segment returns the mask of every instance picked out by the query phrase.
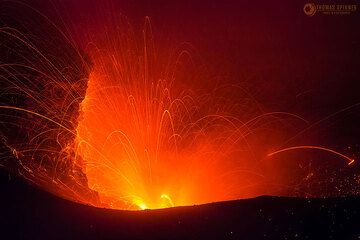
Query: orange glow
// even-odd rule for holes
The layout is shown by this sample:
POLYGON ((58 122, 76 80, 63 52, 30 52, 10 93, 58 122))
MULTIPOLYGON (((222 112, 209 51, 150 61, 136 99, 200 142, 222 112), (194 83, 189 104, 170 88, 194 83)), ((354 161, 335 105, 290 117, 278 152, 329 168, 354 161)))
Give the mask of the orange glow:
MULTIPOLYGON (((353 165, 354 159, 328 148, 317 146, 296 146, 286 148, 267 154, 268 150, 276 148, 295 133, 301 134, 301 128, 291 126, 304 124, 308 126, 309 122, 297 115, 285 112, 265 112, 257 101, 250 94, 240 87, 232 85, 227 86, 211 85, 205 74, 196 66, 192 66, 196 73, 188 70, 185 58, 193 60, 190 53, 185 49, 176 53, 169 50, 170 57, 163 53, 158 55, 154 45, 150 25, 148 21, 140 38, 128 26, 98 35, 100 39, 90 40, 86 50, 92 62, 84 61, 84 78, 90 74, 82 89, 70 84, 70 89, 76 93, 67 100, 59 100, 66 114, 71 105, 81 103, 79 112, 59 117, 58 106, 50 102, 52 91, 46 96, 40 91, 34 100, 45 105, 43 111, 36 105, 27 109, 22 107, 3 105, 0 110, 17 112, 14 116, 19 128, 29 125, 29 139, 17 145, 5 145, 20 165, 20 175, 47 190, 55 194, 74 201, 105 208, 139 210, 199 204, 267 195, 306 196, 317 195, 297 187, 309 184, 315 171, 310 164, 299 163, 289 158, 273 163, 268 157, 293 150, 314 149, 333 154, 348 161, 348 165, 353 165), (31 121, 25 124, 16 118, 17 113, 25 114, 31 121), (31 127, 34 122, 40 127, 31 127)), ((54 79, 43 78, 44 82, 58 85, 54 79)), ((14 81, 15 86, 19 85, 26 92, 28 87, 19 82, 14 81)), ((56 68, 55 75, 61 79, 56 68)))
MULTIPOLYGON (((0 113, 0 156, 0 167, 4 167, 45 190, 72 201, 104 208, 139 210, 199 204, 267 195, 279 196, 314 197, 340 196, 357 194, 358 177, 353 174, 358 167, 358 145, 353 146, 344 139, 344 144, 334 144, 316 128, 326 122, 324 129, 339 115, 359 106, 357 103, 326 116, 325 111, 313 112, 316 108, 307 110, 307 100, 303 103, 300 97, 309 86, 297 88, 297 80, 308 76, 306 71, 289 82, 289 93, 285 86, 278 88, 284 76, 278 81, 266 73, 277 74, 277 65, 267 64, 266 57, 252 67, 252 59, 244 65, 234 57, 257 58, 262 48, 226 55, 237 44, 248 44, 248 38, 240 39, 223 39, 229 46, 217 46, 218 39, 206 39, 212 43, 204 48, 181 42, 182 36, 167 37, 165 32, 160 31, 158 42, 154 39, 149 18, 146 18, 145 25, 134 30, 127 18, 110 7, 109 11, 98 9, 88 16, 72 21, 63 30, 43 15, 33 23, 44 22, 44 31, 31 33, 33 28, 16 29, 4 27, 0 32, 4 40, 0 47, 5 54, 4 61, 0 66, 2 82, 0 113), (336 151, 325 146, 326 144, 337 146, 336 151), (327 164, 335 156, 341 160, 327 164), (317 151, 323 154, 319 162, 317 151), (299 113, 310 118, 305 119, 299 113), (278 149, 270 153, 270 149, 278 149)), ((329 136, 340 134, 340 128, 333 132, 329 130, 329 136)), ((197 35, 193 44, 199 44, 197 35)))
POLYGON ((251 188, 246 189, 263 177, 251 168, 243 166, 252 162, 251 151, 244 136, 250 131, 248 127, 233 116, 228 116, 221 109, 209 106, 203 95, 197 95, 178 87, 173 70, 179 62, 169 63, 158 68, 160 61, 156 61, 155 51, 144 33, 144 47, 138 48, 133 38, 128 36, 109 36, 94 48, 89 50, 93 65, 93 69, 90 75, 85 99, 80 106, 82 110, 77 129, 76 148, 77 162, 86 174, 89 187, 99 193, 101 206, 122 209, 140 209, 169 207, 183 205, 191 205, 238 198, 244 196, 252 196, 251 188), (242 154, 234 153, 235 146, 242 146, 242 154), (238 185, 245 188, 241 193, 234 187, 238 185), (231 157, 237 156, 238 161, 227 161, 231 157))
MULTIPOLYGON (((222 170, 210 156, 214 154, 219 155, 207 134, 213 134, 203 126, 196 126, 196 122, 186 122, 189 116, 181 116, 187 113, 186 99, 177 98, 171 99, 169 89, 165 82, 161 81, 148 83, 128 82, 124 84, 120 72, 106 73, 104 68, 100 73, 96 62, 90 78, 86 97, 82 105, 83 114, 78 126, 77 153, 84 161, 89 187, 98 192, 102 203, 111 208, 132 209, 158 208, 182 205, 189 205, 219 200, 229 199, 224 188, 226 183, 219 179, 222 170)), ((120 67, 114 63, 101 63, 106 67, 120 67)), ((137 77, 142 78, 138 73, 132 73, 137 77)))
MULTIPOLYGON (((78 124, 75 144, 76 162, 86 174, 89 188, 97 192, 100 199, 99 206, 120 209, 149 209, 198 204, 257 196, 263 194, 277 194, 277 190, 272 190, 270 186, 274 187, 264 175, 264 170, 268 176, 278 176, 277 169, 266 169, 260 153, 268 146, 261 148, 258 142, 263 136, 256 130, 271 123, 266 118, 274 119, 276 115, 283 115, 307 122, 294 114, 277 112, 264 113, 260 111, 251 117, 241 119, 239 115, 228 110, 229 103, 223 95, 219 97, 211 91, 202 95, 185 88, 177 82, 176 68, 183 53, 173 62, 167 62, 156 55, 148 25, 144 32, 142 47, 139 47, 132 32, 120 35, 116 34, 103 36, 102 40, 89 50, 93 66, 89 79, 86 96, 81 105, 81 113, 78 124), (257 131, 255 140, 248 139, 253 133, 257 131)), ((353 160, 339 153, 326 148, 311 146, 299 146, 280 150, 267 156, 294 149, 313 148, 327 151, 349 160, 349 166, 353 160)), ((281 182, 276 185, 287 185, 281 182)))

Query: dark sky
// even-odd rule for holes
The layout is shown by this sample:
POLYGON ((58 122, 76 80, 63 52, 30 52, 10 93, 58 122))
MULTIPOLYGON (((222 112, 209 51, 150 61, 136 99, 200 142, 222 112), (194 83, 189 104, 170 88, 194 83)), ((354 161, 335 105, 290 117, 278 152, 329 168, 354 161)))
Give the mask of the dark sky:
MULTIPOLYGON (((192 43, 200 62, 205 64, 214 78, 225 83, 246 83, 250 92, 263 106, 266 111, 286 111, 299 114, 310 121, 314 122, 360 101, 358 78, 360 69, 360 32, 358 28, 360 21, 359 11, 349 15, 330 16, 318 12, 312 18, 303 13, 304 1, 278 1, 272 2, 260 0, 252 1, 221 1, 217 0, 203 1, 167 1, 163 0, 149 1, 63 1, 55 3, 57 11, 64 17, 66 23, 68 18, 72 24, 95 22, 100 26, 104 20, 103 13, 126 15, 135 28, 142 29, 145 16, 149 16, 152 22, 155 41, 160 52, 167 48, 173 48, 184 42, 192 43)), ((346 138, 348 142, 357 143, 356 139, 360 131, 357 125, 359 108, 355 107, 330 119, 316 127, 317 131, 322 131, 323 140, 346 138)), ((208 81, 215 81, 211 77, 208 81)), ((337 139, 334 143, 339 144, 337 139)))
MULTIPOLYGON (((360 14, 356 12, 348 16, 329 16, 319 13, 312 17, 306 16, 303 11, 304 1, 293 1, 286 3, 282 1, 269 2, 260 0, 252 1, 166 1, 162 0, 152 1, 113 1, 107 5, 104 1, 59 1, 57 9, 65 20, 70 18, 73 24, 77 21, 84 23, 90 18, 101 26, 103 19, 98 16, 107 11, 115 15, 122 13, 127 16, 132 24, 139 29, 143 26, 145 16, 149 16, 152 22, 155 41, 162 46, 175 46, 183 42, 190 42, 215 75, 224 75, 229 76, 228 81, 236 82, 247 81, 254 86, 256 96, 268 100, 276 106, 290 100, 291 104, 286 108, 302 111, 302 107, 310 108, 316 108, 316 112, 327 114, 358 101, 354 85, 359 75, 360 63, 360 33, 357 29, 360 22, 360 14)), ((314 112, 310 112, 309 117, 318 115, 314 112)))
MULTIPOLYGON (((358 79, 360 75, 360 32, 358 28, 360 21, 359 10, 349 15, 326 15, 318 12, 310 18, 303 11, 305 1, 277 1, 269 2, 264 0, 246 1, 233 0, 229 1, 211 0, 194 1, 138 0, 123 1, 119 0, 106 1, 86 0, 73 1, 69 0, 57 0, 51 2, 40 0, 27 0, 28 4, 41 11, 58 24, 70 29, 77 28, 76 33, 72 33, 74 38, 87 33, 89 26, 95 29, 103 29, 109 16, 126 15, 136 31, 140 32, 144 25, 144 17, 149 15, 158 54, 166 53, 185 42, 191 44, 196 63, 207 69, 209 85, 214 81, 218 84, 244 84, 251 95, 259 101, 265 111, 285 111, 301 115, 312 123, 360 102, 359 86, 358 79)), ((307 141, 315 138, 307 135, 318 132, 319 142, 323 145, 339 145, 343 148, 357 143, 360 130, 358 123, 360 119, 359 108, 355 106, 316 125, 302 136, 307 141)), ((18 13, 8 13, 22 15, 19 7, 18 13)), ((334 5, 343 1, 333 1, 334 5)), ((327 3, 323 1, 315 4, 327 3)))

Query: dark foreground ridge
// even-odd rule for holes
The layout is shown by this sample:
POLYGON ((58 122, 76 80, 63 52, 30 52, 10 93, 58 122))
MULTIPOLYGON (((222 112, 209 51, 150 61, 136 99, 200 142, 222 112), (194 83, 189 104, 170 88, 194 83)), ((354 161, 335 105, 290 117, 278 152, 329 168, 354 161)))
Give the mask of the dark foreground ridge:
POLYGON ((260 197, 252 199, 224 202, 188 207, 180 207, 169 209, 137 211, 137 212, 100 209, 75 203, 59 198, 32 186, 20 179, 13 177, 1 169, 0 180, 1 199, 0 204, 0 223, 1 239, 360 239, 360 197, 355 197, 328 199, 308 199, 277 197, 260 197))

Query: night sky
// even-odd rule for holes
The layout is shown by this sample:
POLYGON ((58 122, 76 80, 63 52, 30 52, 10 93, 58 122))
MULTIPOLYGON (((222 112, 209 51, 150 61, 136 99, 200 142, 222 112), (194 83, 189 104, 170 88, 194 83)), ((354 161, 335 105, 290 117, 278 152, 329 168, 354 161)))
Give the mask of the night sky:
MULTIPOLYGON (((271 236, 276 239, 325 237, 356 239, 360 188, 360 83, 360 8, 348 14, 327 14, 318 10, 312 17, 303 12, 306 1, 185 0, 181 1, 156 0, 24 0, 20 2, 0 2, 0 186, 3 193, 0 204, 6 217, 0 217, 0 228, 19 238, 48 237, 55 231, 64 231, 57 238, 65 238, 73 224, 77 238, 118 237, 148 239, 150 235, 168 238, 201 238, 206 236, 230 239, 249 236, 256 232, 262 237, 271 236), (172 135, 167 132, 171 127, 164 121, 157 133, 158 119, 149 113, 157 100, 159 112, 169 109, 166 94, 148 98, 148 85, 169 93, 161 84, 171 80, 171 94, 176 97, 187 91, 194 93, 194 105, 189 105, 189 121, 185 112, 173 112, 172 135), (105 146, 112 133, 122 127, 136 157, 132 159, 122 139, 107 151, 105 146), (84 135, 91 144, 103 146, 101 154, 110 161, 103 163, 95 151, 81 152, 79 141, 84 135), (81 203, 101 208, 136 210, 219 202, 213 204, 167 210, 146 210, 145 213, 107 210, 76 204, 81 203), (196 119, 216 115, 234 120, 229 124, 207 122, 202 125, 196 119), (250 128, 243 138, 233 137, 231 125, 250 128), (96 90, 121 86, 119 93, 109 90, 96 101, 96 90), (124 201, 128 185, 117 176, 123 174, 135 190, 129 191, 130 201, 124 201), (113 172, 91 172, 91 164, 99 168, 109 165, 113 172), (179 136, 185 140, 175 141, 176 155, 171 140, 163 144, 162 139, 174 139, 179 136), (101 116, 92 115, 91 101, 95 102, 101 116), (276 151, 296 146, 316 146, 311 148, 276 151), (131 96, 136 114, 127 109, 131 96), (32 227, 32 222, 45 227, 46 232, 32 227), (192 124, 201 126, 195 131, 185 128, 192 124), (58 216, 60 221, 53 220, 47 227, 47 219, 58 216), (131 168, 124 167, 126 160, 128 156, 131 168), (255 198, 264 194, 272 197, 255 198), (98 140, 105 136, 107 141, 98 140), (134 165, 136 171, 129 171, 134 165)), ((345 4, 339 1, 320 1, 313 4, 345 4)), ((354 0, 346 4, 359 4, 354 0)))
MULTIPOLYGON (((0 37, 0 139, 0 166, 9 171, 60 197, 97 206, 109 208, 110 205, 98 205, 96 189, 89 188, 84 163, 75 163, 75 153, 71 150, 60 165, 53 166, 51 159, 64 153, 74 139, 72 134, 60 132, 34 140, 45 128, 56 129, 44 118, 38 120, 28 112, 14 111, 1 106, 15 106, 46 115, 49 108, 58 114, 67 113, 64 125, 71 132, 76 130, 82 102, 89 84, 87 79, 101 61, 92 60, 95 45, 110 47, 112 37, 129 29, 134 32, 135 45, 140 48, 144 29, 153 31, 148 36, 154 43, 154 51, 160 63, 154 65, 154 77, 184 49, 189 54, 180 59, 173 91, 175 95, 186 89, 205 95, 225 85, 229 89, 222 92, 220 104, 208 104, 196 113, 200 115, 213 111, 220 114, 228 112, 245 122, 260 114, 275 112, 283 117, 269 119, 269 125, 265 124, 258 128, 266 130, 260 134, 249 134, 248 143, 255 146, 253 156, 260 161, 255 167, 249 163, 250 169, 265 175, 269 182, 255 191, 239 196, 252 197, 267 195, 301 197, 346 197, 360 194, 360 96, 359 92, 360 62, 360 8, 349 14, 329 15, 319 11, 313 16, 306 15, 303 8, 307 1, 275 1, 271 3, 264 0, 247 1, 231 0, 184 1, 148 0, 111 1, 89 0, 25 0, 25 4, 8 2, 0 3, 0 26, 2 30, 0 37), (319 146, 336 151, 354 160, 354 164, 348 166, 341 155, 306 149, 278 154, 268 161, 267 154, 286 147, 303 146, 319 146), (43 156, 37 152, 33 155, 20 154, 20 149, 32 144, 47 147, 56 154, 43 156), (67 78, 66 86, 60 90, 38 72, 44 72, 49 76, 56 76, 58 68, 67 78), (17 40, 12 41, 10 32, 30 40, 52 63, 47 63, 28 46, 17 40), (269 188, 271 181, 293 187, 280 190, 269 188), (63 192, 62 183, 76 192, 63 192), (21 63, 32 68, 20 68, 21 63), (74 99, 67 98, 71 93, 75 95, 74 99), (19 64, 8 68, 5 64, 19 64), (76 194, 87 200, 76 199, 76 194), (57 104, 44 103, 49 100, 57 104), (149 17, 150 25, 144 18, 149 17)), ((233 162, 244 157, 248 153, 240 153, 233 162)), ((108 59, 116 55, 108 51, 108 59)), ((326 0, 314 4, 329 4, 326 0)), ((330 4, 343 4, 340 0, 330 4)), ((231 197, 220 200, 236 200, 231 197)))

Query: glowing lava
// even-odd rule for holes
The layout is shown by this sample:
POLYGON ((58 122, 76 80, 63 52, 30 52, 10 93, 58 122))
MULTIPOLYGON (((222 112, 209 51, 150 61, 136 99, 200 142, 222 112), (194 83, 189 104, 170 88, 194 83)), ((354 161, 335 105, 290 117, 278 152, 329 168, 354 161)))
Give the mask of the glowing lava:
POLYGON ((113 37, 108 37, 94 48, 89 50, 93 65, 85 98, 81 105, 82 111, 78 124, 76 144, 77 162, 86 174, 89 187, 99 193, 102 206, 113 208, 132 209, 158 208, 185 205, 190 205, 237 198, 252 195, 250 187, 263 179, 262 175, 254 170, 256 163, 251 155, 251 151, 245 136, 251 132, 251 128, 218 106, 227 105, 217 101, 209 92, 207 98, 176 87, 176 76, 157 61, 153 47, 144 32, 144 46, 139 48, 133 38, 126 35, 113 37))
MULTIPOLYGON (((94 34, 85 32, 84 39, 93 35, 95 39, 84 40, 90 61, 65 38, 69 53, 64 55, 64 48, 49 47, 41 41, 39 47, 24 37, 33 34, 14 34, 9 27, 0 32, 10 45, 5 45, 6 53, 10 48, 24 60, 23 65, 15 61, 1 65, 5 88, 15 92, 1 106, 1 123, 8 127, 0 140, 5 153, 1 158, 0 165, 16 171, 20 175, 37 185, 57 195, 74 201, 99 207, 137 210, 198 204, 266 195, 307 196, 333 196, 329 190, 319 193, 322 182, 330 178, 326 172, 320 179, 315 173, 323 170, 311 164, 311 158, 284 157, 276 162, 273 156, 295 150, 317 150, 347 160, 349 165, 354 166, 354 159, 336 151, 324 147, 305 145, 280 148, 289 138, 300 134, 311 127, 307 121, 297 115, 285 112, 265 112, 257 101, 243 88, 233 85, 222 86, 212 85, 197 65, 187 69, 191 56, 187 50, 157 54, 148 20, 142 34, 138 36, 125 20, 119 26, 110 24, 103 29, 96 25, 94 34), (51 60, 54 56, 62 54, 62 58, 51 60), (19 41, 19 46, 11 45, 15 40, 19 41), (278 149, 268 155, 270 149, 278 149)), ((346 189, 334 193, 339 194, 350 192, 346 189)), ((61 32, 59 40, 65 36, 61 32)), ((346 181, 338 180, 339 185, 346 181)))
MULTIPOLYGON (((259 156, 267 146, 259 147, 263 138, 267 141, 268 133, 262 134, 260 130, 267 129, 274 124, 275 115, 286 115, 302 121, 300 117, 285 113, 263 113, 250 110, 231 111, 232 106, 223 95, 217 96, 216 90, 201 95, 177 85, 176 67, 182 54, 172 64, 156 56, 149 29, 144 29, 143 43, 139 45, 131 31, 120 34, 108 34, 93 48, 89 50, 93 68, 90 75, 85 99, 81 104, 81 114, 77 128, 76 147, 76 161, 87 176, 88 186, 99 194, 100 206, 121 209, 136 209, 159 208, 195 204, 257 196, 263 194, 277 194, 273 182, 264 175, 277 176, 279 169, 268 170, 259 156), (241 111, 247 116, 240 120, 241 111), (254 154, 254 143, 257 146, 254 154), (256 114, 248 114, 252 111, 256 114)), ((352 164, 353 160, 337 152, 324 148, 312 146, 300 146, 277 151, 269 155, 300 148, 309 148, 327 151, 347 159, 352 164)), ((281 180, 278 186, 287 187, 281 180)))

